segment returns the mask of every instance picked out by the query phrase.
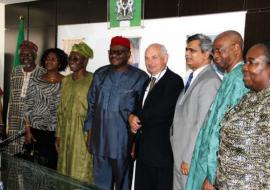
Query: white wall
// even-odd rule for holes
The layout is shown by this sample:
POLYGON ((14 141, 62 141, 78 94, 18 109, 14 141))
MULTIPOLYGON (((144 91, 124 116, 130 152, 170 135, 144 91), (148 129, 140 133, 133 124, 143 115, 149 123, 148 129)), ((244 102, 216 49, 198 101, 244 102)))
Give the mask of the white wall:
POLYGON ((4 55, 5 39, 5 5, 1 3, 0 4, 0 86, 3 90, 4 71, 4 55))
POLYGON ((111 36, 120 35, 128 37, 141 37, 140 65, 139 67, 145 71, 144 58, 144 51, 149 44, 158 42, 163 44, 167 47, 169 54, 169 61, 168 66, 174 71, 182 76, 185 76, 186 72, 185 58, 184 57, 186 43, 185 43, 187 35, 191 35, 197 33, 205 33, 203 34, 214 36, 226 30, 235 30, 244 35, 245 22, 246 12, 233 12, 229 13, 224 13, 194 16, 171 18, 144 20, 144 27, 132 28, 127 28, 108 29, 108 23, 79 24, 75 25, 63 25, 58 27, 58 47, 62 48, 62 41, 75 38, 76 39, 84 38, 86 43, 87 43, 94 49, 94 59, 89 62, 87 69, 90 71, 94 71, 101 66, 108 64, 108 60, 107 51, 109 47, 111 36))

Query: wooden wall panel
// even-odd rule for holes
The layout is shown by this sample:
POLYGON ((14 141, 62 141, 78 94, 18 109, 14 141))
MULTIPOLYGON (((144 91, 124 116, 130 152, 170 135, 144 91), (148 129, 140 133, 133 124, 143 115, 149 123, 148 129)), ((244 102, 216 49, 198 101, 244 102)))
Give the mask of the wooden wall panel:
POLYGON ((266 11, 264 11, 247 13, 246 19, 245 34, 245 53, 249 47, 250 48, 253 44, 254 44, 265 39, 270 40, 270 26, 268 23, 268 22, 270 19, 270 10, 266 11))
POLYGON ((55 26, 44 26, 42 27, 30 27, 29 30, 29 39, 35 43, 36 43, 39 49, 38 48, 38 52, 37 63, 39 63, 40 59, 41 56, 44 51, 49 48, 53 48, 56 47, 56 30, 55 26))
POLYGON ((89 0, 88 18, 90 23, 102 22, 106 22, 107 20, 107 0, 89 0))
POLYGON ((147 19, 159 18, 170 17, 174 17, 178 16, 178 0, 169 0, 163 1, 165 0, 144 0, 144 18, 147 19))
POLYGON ((248 10, 261 9, 270 8, 270 1, 268 0, 246 0, 246 9, 248 10))
POLYGON ((180 0, 180 11, 179 16, 195 15, 202 14, 206 14, 223 12, 234 11, 240 11, 244 9, 244 1, 246 0, 235 0, 231 1, 225 0, 199 0, 201 1, 195 0, 180 0))
POLYGON ((25 3, 22 3, 18 4, 14 4, 5 6, 5 26, 6 28, 10 28, 12 27, 17 28, 18 26, 19 21, 18 20, 20 16, 23 16, 25 20, 26 24, 28 21, 28 5, 25 3))
POLYGON ((36 27, 51 26, 55 26, 56 24, 56 1, 54 0, 48 0, 46 1, 36 1, 28 3, 29 13, 29 27, 36 27))
MULTIPOLYGON (((57 24, 60 25, 71 24, 84 23, 88 23, 89 19, 88 18, 88 9, 89 7, 88 0, 76 0, 78 1, 70 0, 57 0, 57 24)), ((96 0, 98 1, 100 0, 96 0)))

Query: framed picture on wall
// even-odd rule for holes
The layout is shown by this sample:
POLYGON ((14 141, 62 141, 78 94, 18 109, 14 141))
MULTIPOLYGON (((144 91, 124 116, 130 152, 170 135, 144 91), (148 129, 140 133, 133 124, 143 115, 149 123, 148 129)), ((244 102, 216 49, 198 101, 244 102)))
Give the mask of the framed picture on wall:
POLYGON ((139 67, 140 59, 140 45, 141 37, 131 37, 133 38, 129 38, 131 45, 130 49, 131 53, 130 59, 129 59, 128 63, 133 66, 138 68, 139 67))

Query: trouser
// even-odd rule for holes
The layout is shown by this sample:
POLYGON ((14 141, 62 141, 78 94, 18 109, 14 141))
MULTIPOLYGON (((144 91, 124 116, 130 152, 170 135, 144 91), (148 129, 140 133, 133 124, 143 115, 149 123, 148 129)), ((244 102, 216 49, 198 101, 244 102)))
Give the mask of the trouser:
POLYGON ((36 142, 34 142, 34 149, 37 162, 41 165, 54 169, 56 169, 57 165, 57 159, 58 155, 54 144, 55 142, 55 132, 53 131, 48 131, 31 128, 31 132, 32 132, 34 139, 35 137, 36 142))
POLYGON ((140 160, 138 159, 136 164, 135 183, 135 190, 172 190, 173 186, 173 162, 169 165, 156 167, 157 166, 151 166, 144 163, 140 160))
POLYGON ((181 173, 179 169, 180 169, 180 165, 178 170, 178 168, 176 168, 176 165, 174 165, 173 169, 174 173, 173 182, 173 190, 184 190, 185 188, 185 187, 187 180, 187 176, 186 176, 181 173))
POLYGON ((115 185, 115 190, 129 190, 130 188, 129 169, 130 171, 130 160, 129 158, 121 159, 113 159, 106 157, 102 157, 93 155, 93 165, 94 173, 93 171, 94 181, 95 185, 100 188, 107 190, 113 190, 115 185))

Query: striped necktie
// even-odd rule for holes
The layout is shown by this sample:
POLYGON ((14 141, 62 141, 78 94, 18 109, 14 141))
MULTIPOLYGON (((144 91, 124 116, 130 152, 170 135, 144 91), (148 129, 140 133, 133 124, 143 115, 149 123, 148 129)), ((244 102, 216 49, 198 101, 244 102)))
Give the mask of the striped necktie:
POLYGON ((187 81, 184 91, 185 93, 187 91, 191 83, 193 76, 193 72, 191 73, 190 74, 187 81))
POLYGON ((155 84, 156 78, 155 77, 151 77, 149 88, 149 91, 151 91, 155 84))

